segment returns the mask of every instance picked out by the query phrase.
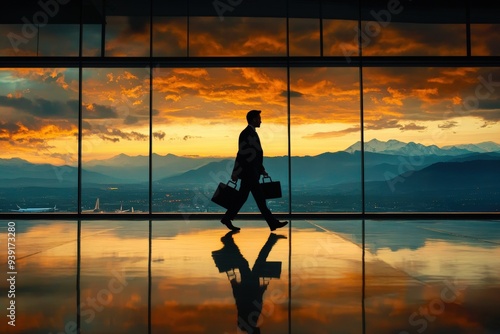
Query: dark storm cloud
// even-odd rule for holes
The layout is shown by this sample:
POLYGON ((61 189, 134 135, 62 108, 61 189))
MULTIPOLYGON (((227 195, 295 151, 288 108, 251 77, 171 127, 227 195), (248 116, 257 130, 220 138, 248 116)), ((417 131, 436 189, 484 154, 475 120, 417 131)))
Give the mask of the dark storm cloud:
POLYGON ((47 100, 39 98, 34 100, 34 107, 32 110, 31 114, 43 118, 62 118, 66 119, 71 118, 77 118, 78 113, 78 109, 71 108, 71 104, 66 102, 52 101, 47 100))
POLYGON ((139 118, 138 117, 129 115, 130 116, 127 116, 124 120, 124 124, 131 125, 131 124, 135 124, 139 122, 139 118))
POLYGON ((0 121, 0 134, 4 134, 15 133, 20 129, 19 125, 11 122, 6 122, 0 121))
POLYGON ((438 125, 438 128, 443 129, 448 129, 453 128, 458 126, 458 122, 454 121, 448 121, 446 122, 438 125))
POLYGON ((365 127, 369 130, 375 130, 393 128, 401 128, 401 125, 400 125, 398 120, 394 119, 386 119, 385 118, 371 121, 367 121, 365 127))
POLYGON ((400 126, 400 130, 402 131, 415 130, 424 130, 428 127, 424 126, 421 126, 414 123, 410 123, 405 125, 400 126))
POLYGON ((201 136, 197 136, 185 135, 183 138, 184 141, 190 140, 191 139, 202 138, 201 136))
POLYGON ((107 130, 96 133, 101 139, 106 140, 117 142, 121 139, 131 141, 143 141, 148 140, 149 136, 147 135, 142 134, 135 131, 127 132, 117 129, 107 129, 107 130))
MULTIPOLYGON (((290 93, 290 97, 293 98, 298 97, 302 97, 303 95, 303 94, 297 91, 295 91, 291 90, 290 93)), ((288 92, 286 91, 282 91, 282 93, 280 95, 283 97, 288 97, 288 92)))
POLYGON ((33 100, 28 99, 24 97, 16 97, 0 96, 0 107, 7 107, 15 109, 17 111, 27 113, 27 114, 41 118, 47 118, 68 119, 77 118, 78 112, 77 103, 75 109, 75 101, 59 102, 61 101, 52 101, 41 98, 37 98, 33 100))
POLYGON ((164 139, 166 135, 166 133, 162 131, 157 131, 159 132, 154 132, 153 134, 153 138, 160 140, 164 140, 164 139))
POLYGON ((112 107, 98 104, 90 104, 83 107, 83 118, 90 119, 97 119, 116 118, 119 116, 118 115, 114 109, 112 107))
POLYGON ((103 140, 105 141, 118 142, 121 140, 118 138, 114 138, 103 135, 98 136, 103 140))
POLYGON ((28 99, 23 97, 17 98, 13 98, 5 96, 0 96, 0 106, 14 108, 12 109, 21 110, 28 110, 33 106, 32 101, 28 99))
POLYGON ((496 122, 500 121, 500 109, 495 109, 497 110, 479 110, 471 112, 471 116, 481 117, 484 121, 491 122, 496 122))

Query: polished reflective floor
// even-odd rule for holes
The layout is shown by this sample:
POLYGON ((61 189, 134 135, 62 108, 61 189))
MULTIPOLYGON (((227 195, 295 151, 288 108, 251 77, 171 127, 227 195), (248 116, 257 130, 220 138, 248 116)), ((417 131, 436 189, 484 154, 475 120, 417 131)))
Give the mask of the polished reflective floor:
POLYGON ((158 221, 27 221, 15 221, 15 270, 12 276, 8 267, 8 221, 1 221, 0 260, 4 279, 0 282, 2 311, 0 333, 78 333, 130 333, 456 333, 500 333, 500 221, 422 221, 294 220, 289 227, 271 233, 263 221, 241 220, 234 223, 242 228, 238 233, 230 232, 217 221, 200 220, 158 221), (15 301, 14 321, 8 307, 15 301))

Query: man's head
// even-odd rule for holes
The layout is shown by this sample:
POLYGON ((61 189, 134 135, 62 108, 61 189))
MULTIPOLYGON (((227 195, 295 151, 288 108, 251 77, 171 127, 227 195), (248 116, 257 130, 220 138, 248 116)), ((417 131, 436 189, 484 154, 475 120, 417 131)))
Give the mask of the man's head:
POLYGON ((260 117, 261 110, 250 110, 247 114, 246 116, 248 124, 253 126, 256 127, 260 127, 261 121, 261 115, 260 117))

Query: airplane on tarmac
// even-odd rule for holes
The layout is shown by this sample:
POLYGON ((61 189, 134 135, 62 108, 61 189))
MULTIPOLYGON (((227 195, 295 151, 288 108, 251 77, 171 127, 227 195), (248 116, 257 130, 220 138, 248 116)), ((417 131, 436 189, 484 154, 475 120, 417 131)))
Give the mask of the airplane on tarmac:
POLYGON ((100 209, 99 205, 101 203, 99 202, 99 198, 97 198, 96 201, 94 209, 84 210, 82 210, 82 213, 100 213, 104 212, 100 209))
POLYGON ((125 213, 130 211, 130 209, 124 210, 123 209, 123 204, 121 203, 120 209, 115 210, 115 213, 125 213))
POLYGON ((11 210, 12 212, 29 213, 33 213, 50 212, 54 212, 58 211, 58 210, 55 205, 53 208, 23 208, 19 207, 16 203, 16 205, 18 208, 18 210, 11 210))

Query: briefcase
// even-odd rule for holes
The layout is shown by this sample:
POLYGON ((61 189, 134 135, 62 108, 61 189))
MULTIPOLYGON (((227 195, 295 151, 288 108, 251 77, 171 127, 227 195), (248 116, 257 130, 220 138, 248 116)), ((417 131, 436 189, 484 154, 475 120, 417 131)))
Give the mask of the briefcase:
POLYGON ((272 180, 270 176, 263 176, 262 181, 260 184, 263 192, 266 199, 279 198, 283 197, 282 196, 281 185, 279 181, 272 181, 272 180), (264 181, 269 178, 269 182, 264 181))
POLYGON ((237 183, 230 180, 225 184, 221 182, 218 186, 216 190, 211 199, 211 201, 227 209, 232 205, 238 196, 238 190, 236 189, 237 183), (231 184, 235 186, 231 186, 231 184))

